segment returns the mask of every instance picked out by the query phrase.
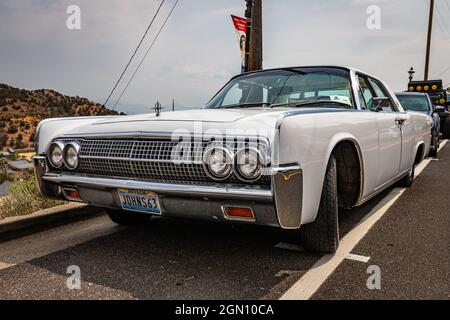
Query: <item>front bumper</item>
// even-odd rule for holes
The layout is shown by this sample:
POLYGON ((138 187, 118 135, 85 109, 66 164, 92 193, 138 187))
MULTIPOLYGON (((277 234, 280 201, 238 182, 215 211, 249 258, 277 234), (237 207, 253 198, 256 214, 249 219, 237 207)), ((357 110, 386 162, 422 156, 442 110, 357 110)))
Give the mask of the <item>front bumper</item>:
POLYGON ((182 217, 221 220, 231 220, 223 212, 223 208, 227 206, 241 206, 250 207, 253 211, 256 218, 252 222, 256 224, 280 227, 287 229, 296 229, 300 227, 301 219, 303 186, 301 168, 297 165, 289 165, 271 169, 272 183, 270 190, 257 187, 225 186, 220 185, 206 186, 160 183, 117 178, 106 178, 50 172, 49 173, 46 158, 42 156, 35 156, 34 160, 36 180, 41 193, 47 197, 62 199, 68 199, 64 196, 63 188, 76 188, 83 202, 96 206, 115 209, 121 208, 120 201, 116 189, 121 188, 148 190, 157 193, 160 200, 160 205, 164 216, 182 217))

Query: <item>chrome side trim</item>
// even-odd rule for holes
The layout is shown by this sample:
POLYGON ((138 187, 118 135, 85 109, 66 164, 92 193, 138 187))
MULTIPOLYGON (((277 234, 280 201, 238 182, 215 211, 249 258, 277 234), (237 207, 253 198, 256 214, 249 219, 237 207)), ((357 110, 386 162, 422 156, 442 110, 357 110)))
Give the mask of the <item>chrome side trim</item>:
POLYGON ((407 170, 395 178, 387 182, 379 187, 373 192, 360 201, 356 206, 359 206, 363 204, 376 196, 399 181, 403 178, 408 174, 410 170, 407 170))
POLYGON ((275 168, 273 169, 272 186, 279 225, 284 229, 299 229, 301 224, 303 198, 303 176, 302 169, 297 165, 292 165, 294 166, 275 168))
POLYGON ((272 191, 262 189, 238 187, 234 188, 217 186, 200 186, 149 182, 143 181, 109 178, 103 178, 84 176, 78 176, 61 173, 49 173, 43 175, 43 180, 61 184, 65 184, 73 186, 83 186, 89 188, 105 189, 106 188, 123 188, 147 190, 153 191, 161 195, 169 195, 195 197, 230 199, 241 200, 249 200, 265 202, 273 202, 272 191))

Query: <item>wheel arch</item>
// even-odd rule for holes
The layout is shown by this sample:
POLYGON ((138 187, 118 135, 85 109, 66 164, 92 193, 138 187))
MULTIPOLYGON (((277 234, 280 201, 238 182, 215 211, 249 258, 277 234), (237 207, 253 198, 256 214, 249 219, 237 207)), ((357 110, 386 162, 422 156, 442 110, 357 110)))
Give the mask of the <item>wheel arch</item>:
MULTIPOLYGON (((337 135, 330 145, 327 159, 330 159, 331 154, 335 154, 341 150, 339 149, 344 147, 344 151, 349 151, 348 148, 350 147, 352 151, 352 155, 355 159, 355 165, 357 166, 354 170, 353 174, 358 181, 357 185, 353 185, 356 190, 352 190, 353 194, 353 200, 345 199, 352 203, 341 203, 345 206, 352 207, 358 204, 362 200, 364 192, 364 164, 363 155, 360 144, 356 137, 350 134, 340 134, 342 135, 337 135)), ((340 166, 344 165, 348 165, 348 162, 344 164, 340 163, 341 159, 337 159, 338 163, 338 172, 340 166)))
MULTIPOLYGON (((334 136, 330 141, 326 154, 325 160, 323 164, 322 175, 321 174, 323 181, 325 177, 326 168, 328 164, 330 157, 342 146, 346 144, 353 148, 354 155, 357 159, 358 169, 358 182, 357 190, 353 192, 355 192, 354 200, 352 202, 350 206, 354 206, 359 204, 362 199, 364 190, 364 163, 363 154, 358 139, 350 133, 339 133, 334 136)), ((315 214, 314 219, 315 220, 317 216, 315 214)), ((338 167, 339 165, 339 159, 338 161, 338 167)), ((338 191, 339 193, 339 186, 338 191)), ((320 197, 319 200, 320 203, 320 197)))
POLYGON ((426 147, 424 142, 423 141, 419 141, 416 145, 414 149, 414 151, 412 155, 412 158, 414 162, 414 165, 417 165, 424 160, 425 156, 425 149, 426 147))

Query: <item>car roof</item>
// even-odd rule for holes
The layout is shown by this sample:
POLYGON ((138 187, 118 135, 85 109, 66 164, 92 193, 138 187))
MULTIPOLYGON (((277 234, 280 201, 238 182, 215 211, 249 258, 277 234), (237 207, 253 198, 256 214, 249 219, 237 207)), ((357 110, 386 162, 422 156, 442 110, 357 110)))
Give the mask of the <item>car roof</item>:
POLYGON ((307 68, 330 68, 339 69, 343 70, 357 72, 367 75, 369 74, 365 72, 352 67, 336 65, 311 65, 307 66, 299 66, 281 67, 266 69, 257 70, 243 73, 235 75, 232 79, 239 77, 243 75, 253 74, 266 72, 271 71, 283 70, 307 68))

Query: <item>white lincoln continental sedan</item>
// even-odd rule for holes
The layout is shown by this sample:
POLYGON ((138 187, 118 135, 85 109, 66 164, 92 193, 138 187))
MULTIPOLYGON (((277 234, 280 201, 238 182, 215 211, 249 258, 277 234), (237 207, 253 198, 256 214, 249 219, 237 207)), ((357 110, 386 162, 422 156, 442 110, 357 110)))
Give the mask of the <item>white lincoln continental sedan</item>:
POLYGON ((427 115, 405 111, 393 93, 382 81, 365 73, 346 67, 320 66, 282 68, 242 74, 231 79, 203 108, 198 110, 127 116, 87 117, 48 119, 39 124, 36 137, 37 155, 34 159, 36 177, 41 193, 45 196, 104 207, 113 221, 124 226, 146 223, 154 216, 195 218, 256 224, 298 230, 298 239, 307 250, 319 252, 335 252, 339 243, 338 209, 358 206, 395 183, 408 187, 414 181, 414 167, 429 153, 431 137, 431 119, 427 115))

